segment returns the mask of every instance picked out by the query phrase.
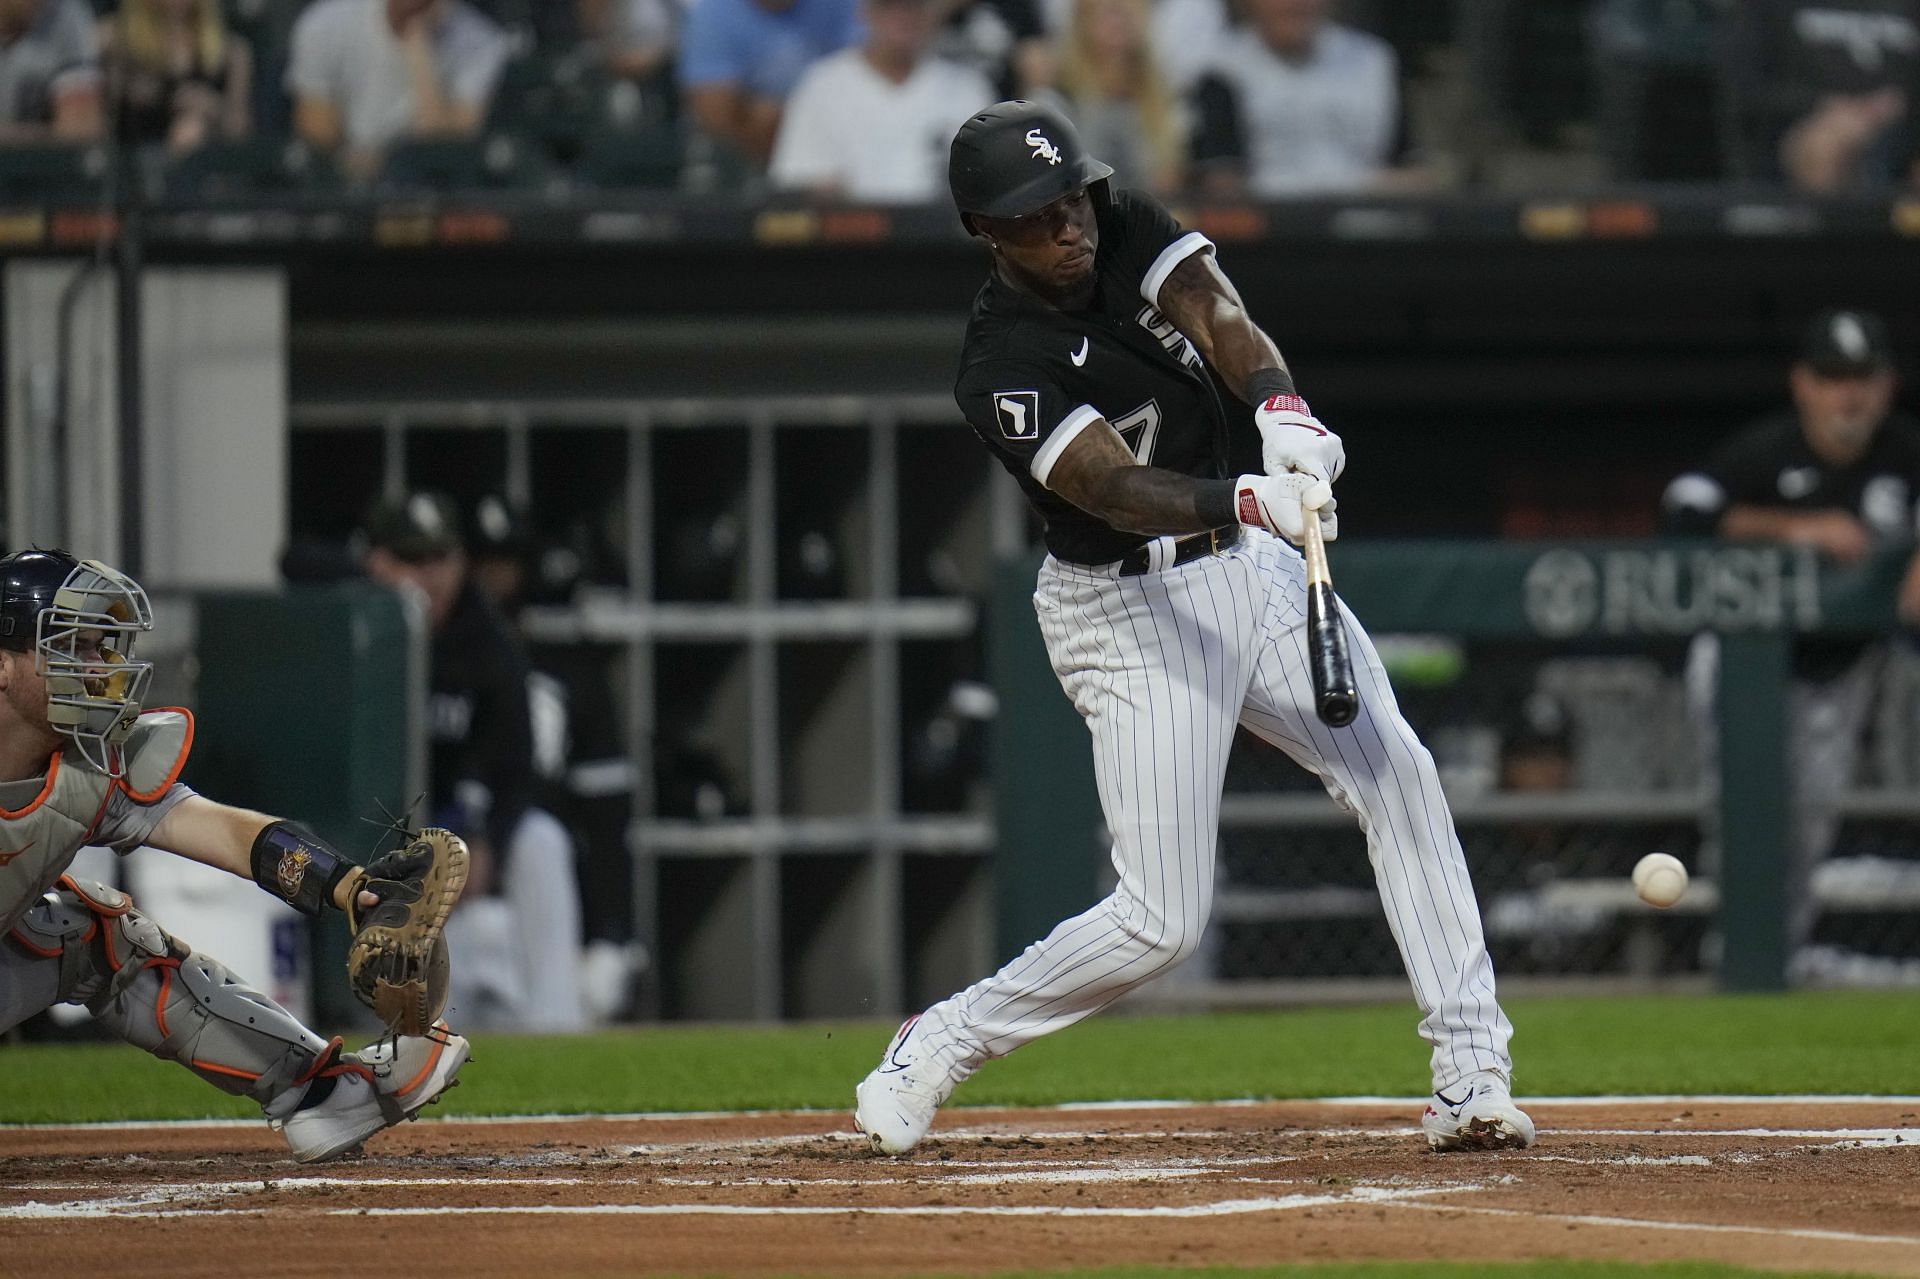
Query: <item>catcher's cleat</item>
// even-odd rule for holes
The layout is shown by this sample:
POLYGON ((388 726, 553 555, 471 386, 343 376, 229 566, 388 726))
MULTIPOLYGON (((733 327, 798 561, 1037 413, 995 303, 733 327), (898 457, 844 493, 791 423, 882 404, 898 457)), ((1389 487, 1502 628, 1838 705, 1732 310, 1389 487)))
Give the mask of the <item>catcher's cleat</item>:
POLYGON ((447 830, 424 828, 405 845, 383 855, 366 867, 365 876, 350 895, 348 914, 353 937, 349 952, 349 981, 356 994, 394 1032, 402 1036, 426 1036, 445 1006, 448 988, 448 960, 442 934, 447 919, 467 880, 469 856, 465 842, 447 830), (380 897, 378 904, 363 910, 358 903, 358 893, 369 889, 380 897))
POLYGON ((855 1125, 877 1153, 896 1155, 910 1152, 929 1131, 938 1107, 950 1096, 955 1086, 973 1072, 937 1062, 912 1035, 920 1020, 917 1015, 903 1023, 890 1043, 879 1065, 856 1088, 855 1125))
POLYGON ((1432 1151, 1520 1149, 1533 1145, 1537 1135, 1533 1120, 1513 1102, 1506 1080, 1492 1072, 1475 1073, 1432 1095, 1421 1122, 1432 1151))
POLYGON ((444 1022, 435 1022, 426 1036, 387 1038, 356 1053, 342 1054, 337 1036, 317 1060, 306 1080, 332 1079, 331 1090, 321 1102, 269 1123, 285 1137, 297 1163, 321 1162, 347 1154, 380 1130, 411 1118, 457 1084, 457 1074, 471 1053, 467 1039, 449 1031, 444 1022))

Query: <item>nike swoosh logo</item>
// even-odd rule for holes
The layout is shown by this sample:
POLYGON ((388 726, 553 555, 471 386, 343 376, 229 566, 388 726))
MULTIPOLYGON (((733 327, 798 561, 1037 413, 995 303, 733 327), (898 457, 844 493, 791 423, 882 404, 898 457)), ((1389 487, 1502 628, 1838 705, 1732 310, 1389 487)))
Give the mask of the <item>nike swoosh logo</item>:
POLYGON ((1463 1107, 1473 1094, 1470 1090, 1461 1100, 1457 1101, 1447 1097, 1443 1093, 1437 1091, 1434 1095, 1447 1106, 1456 1111, 1463 1107))
POLYGON ((1083 336, 1082 342, 1078 350, 1070 356, 1072 363, 1077 367, 1083 366, 1087 358, 1089 349, 1089 339, 1083 336))
POLYGON ((38 841, 30 841, 27 845, 15 850, 0 850, 0 867, 6 866, 13 860, 33 848, 38 841))

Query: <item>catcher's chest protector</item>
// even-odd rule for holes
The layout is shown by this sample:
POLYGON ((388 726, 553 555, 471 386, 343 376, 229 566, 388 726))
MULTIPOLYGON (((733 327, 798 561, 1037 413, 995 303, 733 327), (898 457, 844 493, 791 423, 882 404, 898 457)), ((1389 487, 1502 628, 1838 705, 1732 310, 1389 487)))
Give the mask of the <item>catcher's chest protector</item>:
POLYGON ((121 748, 123 775, 117 780, 91 767, 75 753, 58 752, 51 758, 44 788, 27 806, 17 810, 0 810, 0 935, 12 930, 28 907, 57 883, 98 823, 116 786, 140 803, 157 801, 177 779, 191 747, 194 721, 186 711, 166 710, 142 714, 121 748))

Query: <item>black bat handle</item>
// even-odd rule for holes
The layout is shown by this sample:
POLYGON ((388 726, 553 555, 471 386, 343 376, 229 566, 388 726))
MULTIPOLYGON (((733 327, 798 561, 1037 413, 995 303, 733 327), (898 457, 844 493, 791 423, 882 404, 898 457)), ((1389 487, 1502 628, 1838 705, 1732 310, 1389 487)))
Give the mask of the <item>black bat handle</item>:
POLYGON ((1307 571, 1308 651, 1317 717, 1334 728, 1349 726, 1357 716, 1358 702, 1353 670, 1316 512, 1305 511, 1303 550, 1307 571))

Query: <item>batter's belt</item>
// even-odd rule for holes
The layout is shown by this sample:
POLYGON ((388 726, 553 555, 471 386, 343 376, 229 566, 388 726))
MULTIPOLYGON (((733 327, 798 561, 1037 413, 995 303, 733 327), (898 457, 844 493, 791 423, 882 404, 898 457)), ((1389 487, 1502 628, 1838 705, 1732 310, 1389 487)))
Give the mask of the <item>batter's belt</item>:
MULTIPOLYGON (((1236 545, 1240 537, 1241 525, 1234 523, 1178 538, 1173 543, 1173 554, 1160 568, 1176 567, 1201 557, 1219 553, 1236 545)), ((1138 576, 1153 570, 1150 543, 1135 549, 1117 561, 1119 576, 1138 576)))

